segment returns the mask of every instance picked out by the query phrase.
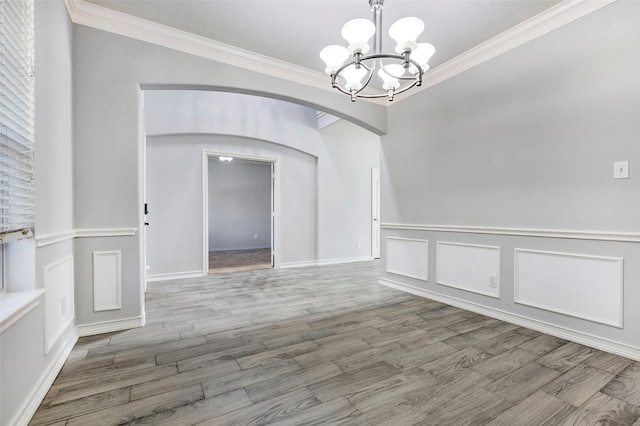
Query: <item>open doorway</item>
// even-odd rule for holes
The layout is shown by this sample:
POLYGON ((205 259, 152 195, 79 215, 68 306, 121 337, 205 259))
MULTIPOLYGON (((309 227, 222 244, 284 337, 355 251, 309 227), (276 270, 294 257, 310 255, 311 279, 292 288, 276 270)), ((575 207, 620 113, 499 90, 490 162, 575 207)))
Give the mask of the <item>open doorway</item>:
POLYGON ((276 227, 275 168, 276 164, 275 160, 226 154, 206 153, 206 187, 204 205, 206 209, 205 219, 206 261, 208 268, 207 273, 226 273, 271 268, 276 266, 276 240, 275 235, 276 227))

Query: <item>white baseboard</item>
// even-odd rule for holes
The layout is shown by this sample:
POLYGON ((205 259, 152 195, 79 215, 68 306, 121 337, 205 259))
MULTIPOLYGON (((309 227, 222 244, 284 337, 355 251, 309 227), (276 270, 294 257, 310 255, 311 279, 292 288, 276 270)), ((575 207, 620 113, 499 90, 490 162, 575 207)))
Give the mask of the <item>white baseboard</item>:
POLYGON ((370 256, 363 256, 359 257, 347 258, 329 259, 326 259, 317 261, 317 265, 331 265, 336 264, 349 263, 374 260, 375 259, 370 256))
POLYGON ((144 316, 137 317, 96 323, 81 325, 77 326, 77 333, 79 337, 89 336, 94 335, 142 327, 145 325, 145 320, 144 316))
POLYGON ((549 323, 481 305, 453 297, 444 295, 381 277, 379 283, 388 287, 433 300, 490 317, 561 338, 628 358, 640 361, 640 348, 607 339, 549 323))
POLYGON ((202 271, 191 271, 189 272, 171 273, 163 274, 147 275, 147 282, 155 282, 171 280, 191 278, 197 278, 205 276, 202 271))
POLYGON ((368 255, 363 257, 343 258, 332 259, 316 260, 309 261, 291 262, 281 263, 279 267, 285 269, 292 268, 315 266, 332 265, 336 264, 349 263, 364 261, 369 261, 374 259, 368 255))
POLYGON ((281 262, 279 266, 283 269, 294 268, 312 266, 317 266, 317 261, 313 260, 311 261, 287 262, 281 262))
POLYGON ((13 419, 7 423, 15 426, 28 425, 65 363, 78 339, 78 335, 75 329, 69 332, 65 342, 61 346, 56 355, 50 362, 31 391, 21 405, 13 419))

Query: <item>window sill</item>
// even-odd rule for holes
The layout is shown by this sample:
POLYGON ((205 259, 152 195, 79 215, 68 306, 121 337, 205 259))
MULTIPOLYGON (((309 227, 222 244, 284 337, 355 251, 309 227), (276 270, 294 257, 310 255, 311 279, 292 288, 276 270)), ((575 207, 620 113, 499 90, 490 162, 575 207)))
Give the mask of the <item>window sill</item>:
POLYGON ((0 293, 0 334, 8 329, 37 306, 40 302, 40 296, 46 291, 42 289, 40 290, 13 292, 6 292, 0 293))

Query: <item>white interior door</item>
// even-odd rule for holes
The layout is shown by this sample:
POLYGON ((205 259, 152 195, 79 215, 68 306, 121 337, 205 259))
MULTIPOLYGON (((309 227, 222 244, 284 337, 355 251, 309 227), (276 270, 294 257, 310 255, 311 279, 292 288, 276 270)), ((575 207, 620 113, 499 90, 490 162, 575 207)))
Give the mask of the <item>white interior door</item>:
POLYGON ((380 168, 372 168, 371 171, 371 254, 373 258, 380 258, 380 168))

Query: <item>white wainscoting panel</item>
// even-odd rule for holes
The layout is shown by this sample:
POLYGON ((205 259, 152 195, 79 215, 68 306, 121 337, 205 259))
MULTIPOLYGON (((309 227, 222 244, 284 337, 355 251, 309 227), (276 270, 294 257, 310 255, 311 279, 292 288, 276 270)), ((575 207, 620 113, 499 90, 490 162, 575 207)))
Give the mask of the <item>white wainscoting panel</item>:
POLYGON ((74 275, 73 256, 70 255, 44 267, 43 282, 46 291, 44 295, 45 335, 45 353, 48 353, 74 319, 74 275))
POLYGON ((121 251, 102 251, 100 252, 93 252, 93 282, 94 312, 121 309, 121 251))
POLYGON ((623 259, 577 254, 515 249, 515 302, 522 304, 603 324, 619 327, 623 327, 623 259))
POLYGON ((436 282, 439 284, 493 297, 500 298, 500 247, 446 242, 437 241, 437 257, 436 282))
POLYGON ((391 237, 386 237, 386 271, 391 273, 421 280, 428 281, 428 241, 426 240, 391 237))

